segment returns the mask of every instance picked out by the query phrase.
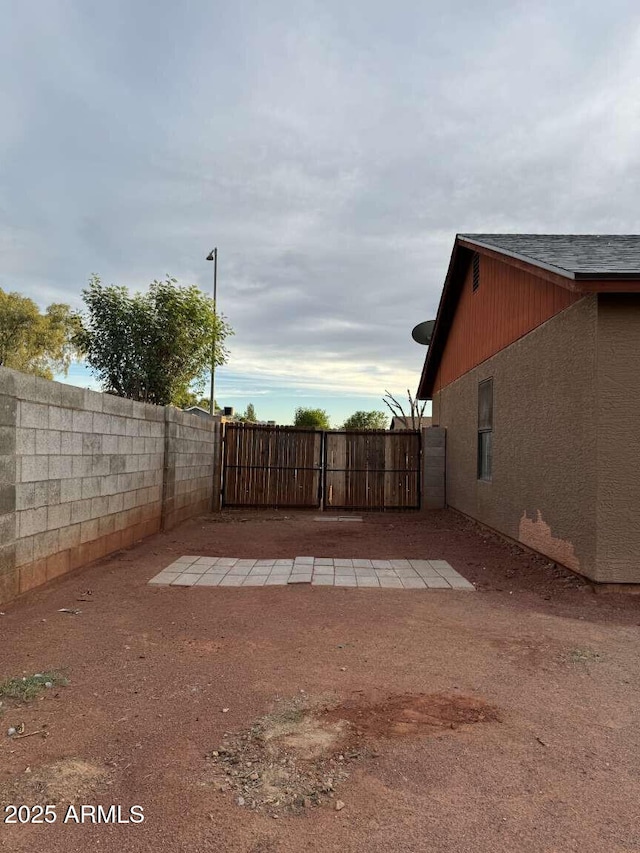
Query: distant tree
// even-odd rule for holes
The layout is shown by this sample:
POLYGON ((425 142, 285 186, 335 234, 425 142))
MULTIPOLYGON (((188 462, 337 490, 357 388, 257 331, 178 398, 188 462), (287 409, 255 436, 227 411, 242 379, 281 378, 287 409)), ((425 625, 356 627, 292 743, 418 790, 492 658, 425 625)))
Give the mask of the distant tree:
MULTIPOLYGON (((205 410, 210 411, 210 398, 202 396, 190 390, 185 393, 179 393, 173 401, 173 405, 183 409, 189 407, 196 406, 205 410)), ((215 405, 216 409, 219 407, 216 400, 215 405)))
POLYGON ((343 423, 343 430, 384 430, 387 428, 388 418, 383 411, 357 411, 343 423))
POLYGON ((420 420, 424 415, 427 403, 425 400, 421 405, 413 398, 409 389, 407 389, 407 393, 409 404, 409 414, 406 414, 403 407, 398 400, 387 391, 383 397, 383 401, 391 411, 393 416, 404 418, 407 425, 411 424, 412 429, 418 429, 420 424, 420 420))
POLYGON ((319 429, 326 430, 330 429, 329 417, 325 410, 299 407, 295 409, 294 426, 314 428, 319 429))
POLYGON ((217 366, 223 364, 229 355, 223 343, 233 331, 222 315, 216 314, 212 300, 194 286, 181 288, 173 278, 153 282, 146 293, 131 295, 126 287, 104 286, 95 274, 82 294, 87 309, 76 341, 85 353, 86 361, 100 380, 104 390, 119 396, 160 405, 179 405, 191 391, 201 395, 213 360, 217 366))
POLYGON ((256 423, 257 419, 254 405, 251 403, 249 403, 246 408, 244 417, 246 422, 251 423, 256 423))
POLYGON ((42 314, 34 301, 15 292, 7 293, 0 288, 0 365, 50 379, 57 373, 66 374, 72 360, 80 355, 73 341, 79 327, 79 318, 66 304, 56 303, 50 305, 42 314))

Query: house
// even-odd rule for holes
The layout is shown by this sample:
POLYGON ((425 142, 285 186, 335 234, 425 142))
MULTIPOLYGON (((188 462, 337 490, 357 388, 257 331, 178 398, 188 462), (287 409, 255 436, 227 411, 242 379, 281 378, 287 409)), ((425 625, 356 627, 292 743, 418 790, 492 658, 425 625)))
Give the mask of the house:
POLYGON ((398 416, 396 415, 391 418, 390 430, 420 430, 431 426, 433 418, 424 416, 416 416, 412 420, 412 416, 398 416))
POLYGON ((640 248, 639 235, 458 234, 455 240, 432 337, 420 381, 417 398, 433 401, 433 425, 446 428, 446 504, 594 581, 613 583, 640 583, 640 248))
POLYGON ((190 406, 183 409, 185 412, 196 415, 202 418, 212 418, 210 411, 206 410, 199 406, 195 405, 194 406, 190 406))

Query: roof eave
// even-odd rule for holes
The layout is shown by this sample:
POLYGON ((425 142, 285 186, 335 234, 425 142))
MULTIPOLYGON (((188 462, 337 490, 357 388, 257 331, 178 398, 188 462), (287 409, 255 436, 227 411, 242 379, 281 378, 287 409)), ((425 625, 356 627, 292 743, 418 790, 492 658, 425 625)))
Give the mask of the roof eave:
POLYGON ((439 304, 432 336, 423 367, 416 395, 417 399, 424 400, 431 400, 436 370, 434 364, 437 358, 445 322, 444 315, 450 298, 451 282, 461 248, 466 249, 467 247, 462 245, 458 235, 456 235, 439 304))
POLYGON ((512 258, 535 267, 541 268, 571 280, 576 280, 576 274, 572 271, 550 264, 541 261, 522 254, 510 251, 496 245, 490 244, 483 241, 472 240, 467 237, 460 235, 456 235, 461 244, 466 244, 471 248, 476 246, 482 248, 498 253, 503 256, 512 258))

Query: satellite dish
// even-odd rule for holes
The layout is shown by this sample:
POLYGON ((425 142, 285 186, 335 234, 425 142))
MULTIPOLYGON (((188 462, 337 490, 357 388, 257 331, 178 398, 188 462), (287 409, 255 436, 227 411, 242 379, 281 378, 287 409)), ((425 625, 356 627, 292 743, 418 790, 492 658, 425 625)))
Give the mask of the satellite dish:
POLYGON ((414 341, 419 344, 427 346, 430 344, 435 324, 435 320, 429 320, 420 323, 414 327, 411 334, 414 341))

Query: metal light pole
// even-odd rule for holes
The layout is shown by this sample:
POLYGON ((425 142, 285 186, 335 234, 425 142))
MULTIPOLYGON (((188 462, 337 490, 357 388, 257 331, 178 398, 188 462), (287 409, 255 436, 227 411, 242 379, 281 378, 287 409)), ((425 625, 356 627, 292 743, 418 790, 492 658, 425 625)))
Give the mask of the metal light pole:
MULTIPOLYGON (((215 416, 215 399, 214 395, 215 391, 215 333, 212 342, 211 365, 210 403, 210 414, 215 416)), ((206 261, 214 261, 214 282, 213 293, 214 317, 217 318, 217 310, 216 306, 217 294, 217 247, 207 255, 206 261)))

